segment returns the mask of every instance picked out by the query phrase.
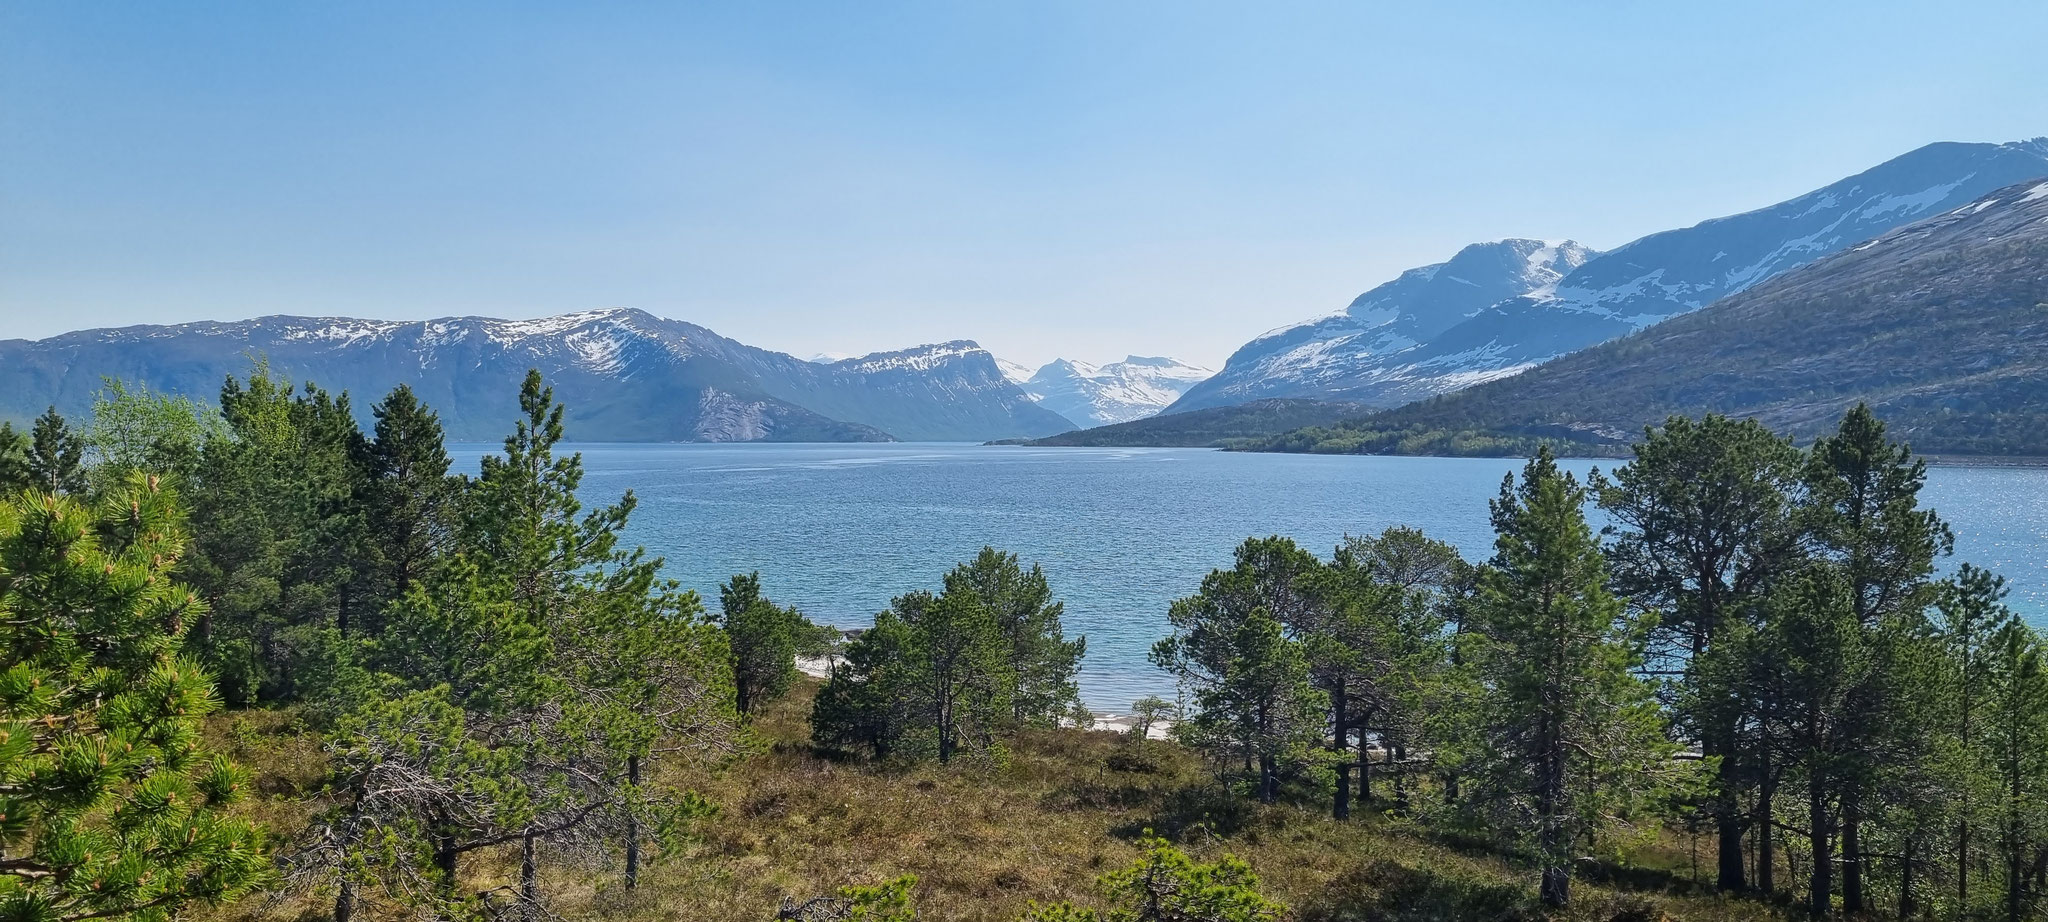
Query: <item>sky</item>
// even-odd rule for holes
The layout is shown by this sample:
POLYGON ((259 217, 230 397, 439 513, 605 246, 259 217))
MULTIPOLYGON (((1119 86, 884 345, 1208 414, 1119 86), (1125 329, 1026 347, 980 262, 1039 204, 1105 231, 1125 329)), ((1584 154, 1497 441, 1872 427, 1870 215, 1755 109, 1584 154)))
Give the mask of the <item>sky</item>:
POLYGON ((991 2, 519 3, 0 2, 0 338, 38 338, 87 327, 293 314, 402 318, 477 315, 524 318, 602 307, 638 307, 790 354, 862 353, 967 337, 1023 364, 1167 354, 1213 368, 1259 332, 1340 309, 1361 291, 1476 240, 1566 236, 1597 247, 1782 200, 1936 140, 2003 141, 2048 134, 2048 2, 1407 3, 991 2))

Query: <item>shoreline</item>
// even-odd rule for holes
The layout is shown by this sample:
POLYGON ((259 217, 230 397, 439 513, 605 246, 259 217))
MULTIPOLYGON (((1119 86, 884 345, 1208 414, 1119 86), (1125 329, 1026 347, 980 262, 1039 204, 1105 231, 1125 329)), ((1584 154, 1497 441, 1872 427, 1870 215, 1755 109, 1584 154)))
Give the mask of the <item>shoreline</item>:
MULTIPOLYGON (((1136 728, 1136 717, 1116 711, 1090 709, 1094 724, 1087 729, 1128 734, 1136 728)), ((820 680, 829 679, 832 657, 807 657, 799 655, 795 659, 796 668, 804 675, 820 680)), ((1162 718, 1154 721, 1145 737, 1149 740, 1167 740, 1175 720, 1162 718)), ((1072 721, 1062 720, 1062 726, 1073 726, 1072 721)))

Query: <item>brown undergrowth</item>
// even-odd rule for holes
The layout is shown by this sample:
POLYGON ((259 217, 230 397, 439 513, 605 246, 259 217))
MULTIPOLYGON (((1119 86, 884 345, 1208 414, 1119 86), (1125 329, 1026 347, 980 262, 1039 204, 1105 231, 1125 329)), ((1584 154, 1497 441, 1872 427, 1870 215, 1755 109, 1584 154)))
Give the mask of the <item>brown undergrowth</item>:
MULTIPOLYGON (((1136 858, 1139 834, 1154 829, 1203 861, 1231 851, 1246 859, 1262 878, 1262 889, 1290 905, 1295 922, 1398 922, 1538 919, 1532 870, 1479 849, 1433 838, 1381 813, 1342 823, 1329 820, 1317 802, 1262 807, 1228 795, 1193 754, 1172 743, 1134 743, 1111 733, 1070 730, 1029 732, 1014 740, 1003 766, 893 766, 829 758, 810 749, 806 718, 813 685, 804 685, 755 719, 756 749, 720 770, 675 771, 662 780, 702 791, 721 807, 689 847, 649 865, 637 890, 624 890, 619 866, 554 867, 545 881, 553 911, 568 920, 771 920, 782 898, 824 895, 841 886, 915 874, 921 918, 933 922, 1012 922, 1031 901, 1093 902, 1095 878, 1136 858)), ((1575 905, 1552 919, 1627 922, 1662 919, 1740 922, 1782 918, 1772 907, 1708 894, 1691 883, 1687 840, 1668 841, 1627 872, 1594 868, 1575 887, 1575 905)), ((216 741, 259 774, 261 795, 242 807, 277 829, 296 829, 312 811, 322 769, 318 749, 287 712, 229 714, 215 721, 216 741)), ((324 919, 330 904, 315 894, 280 900, 254 899, 215 914, 220 919, 324 919)), ((464 888, 475 892, 508 883, 516 860, 515 847, 466 860, 464 888)))

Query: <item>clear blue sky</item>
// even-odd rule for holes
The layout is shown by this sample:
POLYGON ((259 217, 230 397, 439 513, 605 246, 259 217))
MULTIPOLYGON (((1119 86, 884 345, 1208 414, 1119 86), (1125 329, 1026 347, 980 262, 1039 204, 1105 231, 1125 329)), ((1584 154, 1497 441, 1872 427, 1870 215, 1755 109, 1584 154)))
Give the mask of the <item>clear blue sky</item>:
POLYGON ((1340 308, 1359 291, 1473 241, 1508 236, 1573 237, 1597 247, 1785 198, 1934 140, 2009 140, 2048 133, 2048 2, 1395 3, 983 2, 889 3, 136 3, 0 2, 0 337, 39 337, 78 327, 300 313, 416 318, 469 313, 516 317, 632 305, 802 356, 970 337, 1020 362, 1167 353, 1212 365, 1259 331, 1340 308))

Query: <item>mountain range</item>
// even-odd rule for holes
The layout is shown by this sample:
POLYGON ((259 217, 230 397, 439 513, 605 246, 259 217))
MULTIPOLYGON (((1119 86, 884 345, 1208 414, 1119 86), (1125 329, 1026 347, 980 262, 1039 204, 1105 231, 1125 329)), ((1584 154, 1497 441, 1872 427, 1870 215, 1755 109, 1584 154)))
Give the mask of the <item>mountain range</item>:
POLYGON ((1215 373, 1171 358, 1130 356, 1123 361, 1096 365, 1060 358, 1032 372, 1012 363, 1004 363, 1006 373, 1040 404, 1079 425, 1089 427, 1129 422, 1153 416, 1215 373))
POLYGON ((787 441, 980 440, 1042 436, 1073 429, 1073 422, 1038 403, 1005 376, 990 352, 967 340, 815 363, 739 343, 696 325, 627 308, 515 321, 470 317, 411 322, 276 316, 249 320, 87 330, 36 341, 0 340, 0 418, 28 419, 52 404, 69 415, 87 412, 104 375, 210 401, 227 376, 246 373, 259 356, 286 377, 352 393, 359 414, 397 383, 409 383, 440 415, 451 440, 501 438, 515 414, 518 384, 528 368, 540 369, 569 408, 572 437, 597 441, 787 441))
POLYGON ((1651 326, 1744 290, 1801 265, 1925 217, 1949 211, 2005 186, 2048 174, 2048 138, 2003 144, 1935 143, 1819 189, 1769 207, 1647 236, 1605 253, 1572 242, 1511 239, 1468 246, 1444 263, 1414 269, 1359 296, 1344 312, 1267 333, 1240 348, 1216 376, 1191 389, 1164 412, 1170 414, 1273 397, 1303 397, 1391 407, 1517 373, 1555 357, 1651 326))
POLYGON ((2048 180, 2037 179, 2007 187, 1951 211, 1905 226, 1763 282, 1713 304, 1507 378, 1335 426, 1294 432, 1265 444, 1279 450, 1464 453, 1459 446, 1519 448, 1535 440, 1562 441, 1596 451, 1615 451, 1670 414, 1718 413, 1755 419, 1803 441, 1826 431, 1856 402, 1867 402, 1914 448, 1931 453, 2048 455, 2048 180))

